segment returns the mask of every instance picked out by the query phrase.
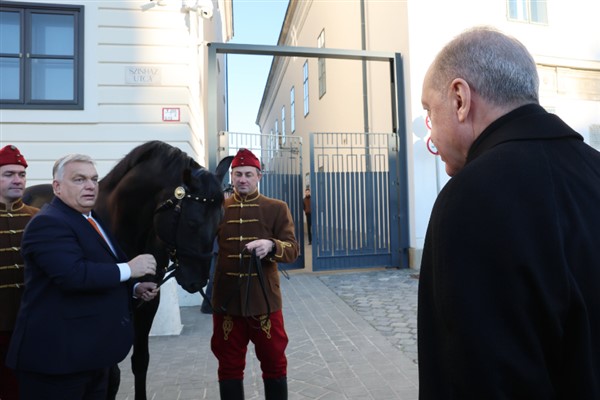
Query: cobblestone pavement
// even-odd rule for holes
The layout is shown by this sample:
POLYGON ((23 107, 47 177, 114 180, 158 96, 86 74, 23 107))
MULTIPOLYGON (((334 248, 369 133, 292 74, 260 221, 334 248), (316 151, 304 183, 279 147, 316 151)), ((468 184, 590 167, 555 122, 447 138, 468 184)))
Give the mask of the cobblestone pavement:
MULTIPOLYGON (((284 298, 284 313, 286 328, 290 340, 286 352, 288 359, 289 400, 418 400, 418 369, 415 363, 416 289, 417 282, 407 270, 382 270, 351 273, 317 274, 292 274, 290 280, 282 279, 281 285, 284 298)), ((184 328, 179 336, 150 336, 150 362, 147 387, 149 400, 218 400, 217 363, 210 350, 210 338, 212 331, 212 316, 200 313, 199 306, 180 308, 184 328)), ((249 345, 244 383, 246 400, 265 399, 260 369, 253 347, 249 345)), ((120 364, 122 372, 118 400, 134 400, 133 379, 128 358, 120 364)))
POLYGON ((325 275, 318 276, 321 281, 396 347, 402 351, 407 357, 417 364, 417 307, 418 271, 410 269, 386 269, 386 270, 325 275))

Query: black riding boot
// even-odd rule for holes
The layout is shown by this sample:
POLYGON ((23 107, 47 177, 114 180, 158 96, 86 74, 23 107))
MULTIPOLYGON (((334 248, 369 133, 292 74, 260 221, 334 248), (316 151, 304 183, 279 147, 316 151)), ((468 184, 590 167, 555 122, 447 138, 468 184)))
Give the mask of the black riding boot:
POLYGON ((270 379, 264 379, 265 397, 266 400, 288 400, 287 377, 280 377, 282 378, 270 379))
POLYGON ((223 380, 219 381, 220 395, 221 400, 244 400, 244 395, 243 380, 223 380))

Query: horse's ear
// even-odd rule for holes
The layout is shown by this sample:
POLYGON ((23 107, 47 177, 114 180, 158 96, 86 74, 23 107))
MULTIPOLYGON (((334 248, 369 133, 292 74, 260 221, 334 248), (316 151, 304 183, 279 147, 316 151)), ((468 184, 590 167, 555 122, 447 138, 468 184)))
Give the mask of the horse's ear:
POLYGON ((219 182, 222 182, 223 179, 229 170, 231 164, 233 160, 234 156, 227 156, 220 161, 216 169, 215 174, 219 182))

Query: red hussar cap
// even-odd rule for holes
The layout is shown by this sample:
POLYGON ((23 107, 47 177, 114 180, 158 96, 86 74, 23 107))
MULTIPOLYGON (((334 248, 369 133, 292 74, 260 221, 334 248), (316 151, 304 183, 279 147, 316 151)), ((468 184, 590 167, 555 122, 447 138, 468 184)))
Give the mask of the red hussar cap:
POLYGON ((260 162, 256 156, 248 149, 243 148, 238 151, 231 164, 231 168, 242 166, 251 166, 261 170, 260 162))
POLYGON ((23 165, 26 169, 28 165, 24 157, 17 148, 13 145, 8 145, 0 149, 0 166, 7 165, 11 165, 13 164, 18 165, 23 165))

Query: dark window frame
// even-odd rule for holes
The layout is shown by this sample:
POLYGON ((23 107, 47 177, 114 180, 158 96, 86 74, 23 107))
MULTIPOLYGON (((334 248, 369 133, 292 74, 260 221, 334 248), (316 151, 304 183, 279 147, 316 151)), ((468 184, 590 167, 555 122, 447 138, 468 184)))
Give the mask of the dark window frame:
POLYGON ((20 54, 0 54, 0 57, 20 59, 19 72, 19 99, 0 99, 0 105, 1 109, 56 110, 84 110, 84 5, 68 5, 33 3, 22 3, 3 1, 0 5, 0 11, 18 12, 20 16, 20 54), (31 54, 32 40, 28 33, 31 29, 31 16, 36 13, 72 15, 74 19, 74 31, 73 56, 43 55, 31 54), (31 61, 40 59, 59 60, 73 60, 73 100, 46 100, 32 99, 31 86, 32 78, 31 61))

